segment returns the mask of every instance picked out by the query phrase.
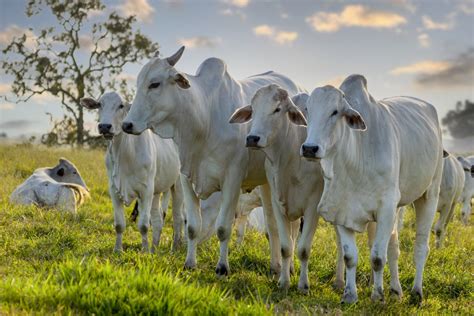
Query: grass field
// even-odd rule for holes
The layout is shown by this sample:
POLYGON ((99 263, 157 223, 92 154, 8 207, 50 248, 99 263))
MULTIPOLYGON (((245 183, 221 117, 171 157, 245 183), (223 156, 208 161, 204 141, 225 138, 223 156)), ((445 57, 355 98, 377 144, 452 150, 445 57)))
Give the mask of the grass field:
MULTIPOLYGON (((384 304, 370 302, 369 276, 370 270, 365 234, 357 236, 360 252, 358 270, 359 302, 351 306, 343 306, 339 303, 341 293, 333 289, 336 252, 334 231, 330 225, 322 223, 315 236, 310 265, 311 294, 304 296, 297 292, 297 275, 292 276, 292 286, 286 296, 279 292, 276 281, 269 277, 269 249, 265 237, 255 232, 248 232, 241 247, 231 246, 230 256, 231 274, 226 280, 217 280, 213 271, 218 258, 218 243, 215 236, 199 248, 197 269, 193 271, 182 270, 185 257, 185 247, 171 254, 171 223, 167 222, 158 254, 153 255, 140 253, 140 235, 134 225, 128 226, 124 236, 124 253, 116 254, 112 251, 115 238, 111 203, 107 191, 107 180, 102 151, 51 150, 28 146, 4 146, 0 147, 0 250, 0 313, 10 313, 137 314, 249 314, 287 313, 292 314, 367 314, 388 313, 392 314, 439 313, 474 314, 474 231, 472 225, 465 227, 460 224, 457 213, 455 221, 449 226, 445 247, 440 250, 434 249, 434 239, 424 275, 425 302, 421 308, 410 305, 408 298, 414 275, 413 255, 414 219, 411 210, 406 213, 405 227, 401 232, 400 278, 405 295, 401 302, 389 300, 384 304), (9 204, 8 199, 11 192, 38 167, 53 166, 62 155, 76 164, 91 191, 92 198, 81 207, 76 216, 32 207, 20 207, 9 204)), ((388 271, 386 267, 386 289, 388 288, 388 271)))

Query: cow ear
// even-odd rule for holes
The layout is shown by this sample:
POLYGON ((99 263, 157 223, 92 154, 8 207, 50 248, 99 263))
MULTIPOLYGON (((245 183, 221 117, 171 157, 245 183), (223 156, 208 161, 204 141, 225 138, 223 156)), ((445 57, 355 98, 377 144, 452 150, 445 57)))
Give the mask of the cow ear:
POLYGON ((63 175, 64 177, 65 172, 64 168, 60 167, 62 168, 59 168, 56 172, 57 175, 62 177, 63 175))
POLYGON ((362 117, 359 112, 349 107, 342 111, 342 115, 344 116, 349 127, 355 130, 364 131, 367 129, 364 119, 362 117))
POLYGON ((252 109, 251 105, 247 105, 237 109, 231 116, 229 120, 229 123, 245 123, 250 121, 252 117, 252 109))
POLYGON ((179 87, 183 89, 188 89, 190 88, 190 84, 186 77, 183 75, 179 73, 173 77, 175 83, 178 84, 179 87))
POLYGON ((96 99, 86 97, 85 98, 81 98, 80 101, 81 106, 82 106, 90 110, 96 109, 100 107, 100 103, 95 100, 96 99))
POLYGON ((307 126, 307 122, 303 114, 293 102, 292 99, 288 98, 288 111, 287 111, 290 122, 294 123, 294 124, 303 126, 307 126))

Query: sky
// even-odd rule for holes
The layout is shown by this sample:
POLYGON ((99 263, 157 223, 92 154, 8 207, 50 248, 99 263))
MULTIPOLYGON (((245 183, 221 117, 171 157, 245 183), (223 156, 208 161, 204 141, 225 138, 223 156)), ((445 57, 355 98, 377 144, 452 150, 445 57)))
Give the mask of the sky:
MULTIPOLYGON (((227 63, 230 74, 238 79, 270 70, 281 72, 309 91, 326 84, 339 85, 349 74, 358 73, 366 76, 370 93, 377 99, 399 95, 415 96, 431 103, 438 109, 440 120, 459 100, 474 99, 474 0, 392 0, 340 1, 278 0, 273 1, 255 0, 122 0, 106 1, 106 12, 96 12, 90 17, 91 22, 103 20, 113 9, 122 14, 136 14, 140 30, 160 45, 160 52, 164 57, 173 54, 182 44, 187 47, 176 68, 192 75, 207 57, 219 57, 227 63)), ((59 119, 63 113, 60 103, 51 96, 45 95, 32 98, 29 102, 20 104, 0 100, 0 131, 12 136, 45 133, 50 127, 48 112, 59 119)), ((27 0, 0 0, 0 49, 14 37, 26 33, 31 37, 42 28, 51 26, 51 20, 40 16, 29 18, 23 13, 27 0)), ((121 75, 135 85, 135 79, 144 62, 127 65, 121 75)), ((11 78, 2 73, 0 79, 0 95, 9 94, 11 78)), ((87 113, 86 128, 96 131, 95 114, 87 113)))

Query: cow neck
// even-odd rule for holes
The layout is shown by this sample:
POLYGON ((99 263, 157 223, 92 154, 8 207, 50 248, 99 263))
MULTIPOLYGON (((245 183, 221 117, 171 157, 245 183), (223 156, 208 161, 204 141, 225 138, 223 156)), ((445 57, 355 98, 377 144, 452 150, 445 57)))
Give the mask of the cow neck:
POLYGON ((295 150, 298 145, 299 140, 297 130, 298 126, 291 124, 285 117, 283 127, 278 129, 278 133, 275 136, 275 141, 269 146, 263 149, 267 157, 274 167, 279 166, 283 166, 286 170, 286 166, 291 159, 292 154, 287 154, 290 153, 295 152, 295 150))

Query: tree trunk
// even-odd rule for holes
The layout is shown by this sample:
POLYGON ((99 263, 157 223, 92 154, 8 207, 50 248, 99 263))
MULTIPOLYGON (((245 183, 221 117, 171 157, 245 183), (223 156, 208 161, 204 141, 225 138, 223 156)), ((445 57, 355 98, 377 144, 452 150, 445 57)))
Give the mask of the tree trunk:
POLYGON ((78 117, 76 121, 77 127, 77 143, 79 147, 83 147, 84 141, 84 123, 83 110, 82 106, 79 105, 78 108, 78 117))

